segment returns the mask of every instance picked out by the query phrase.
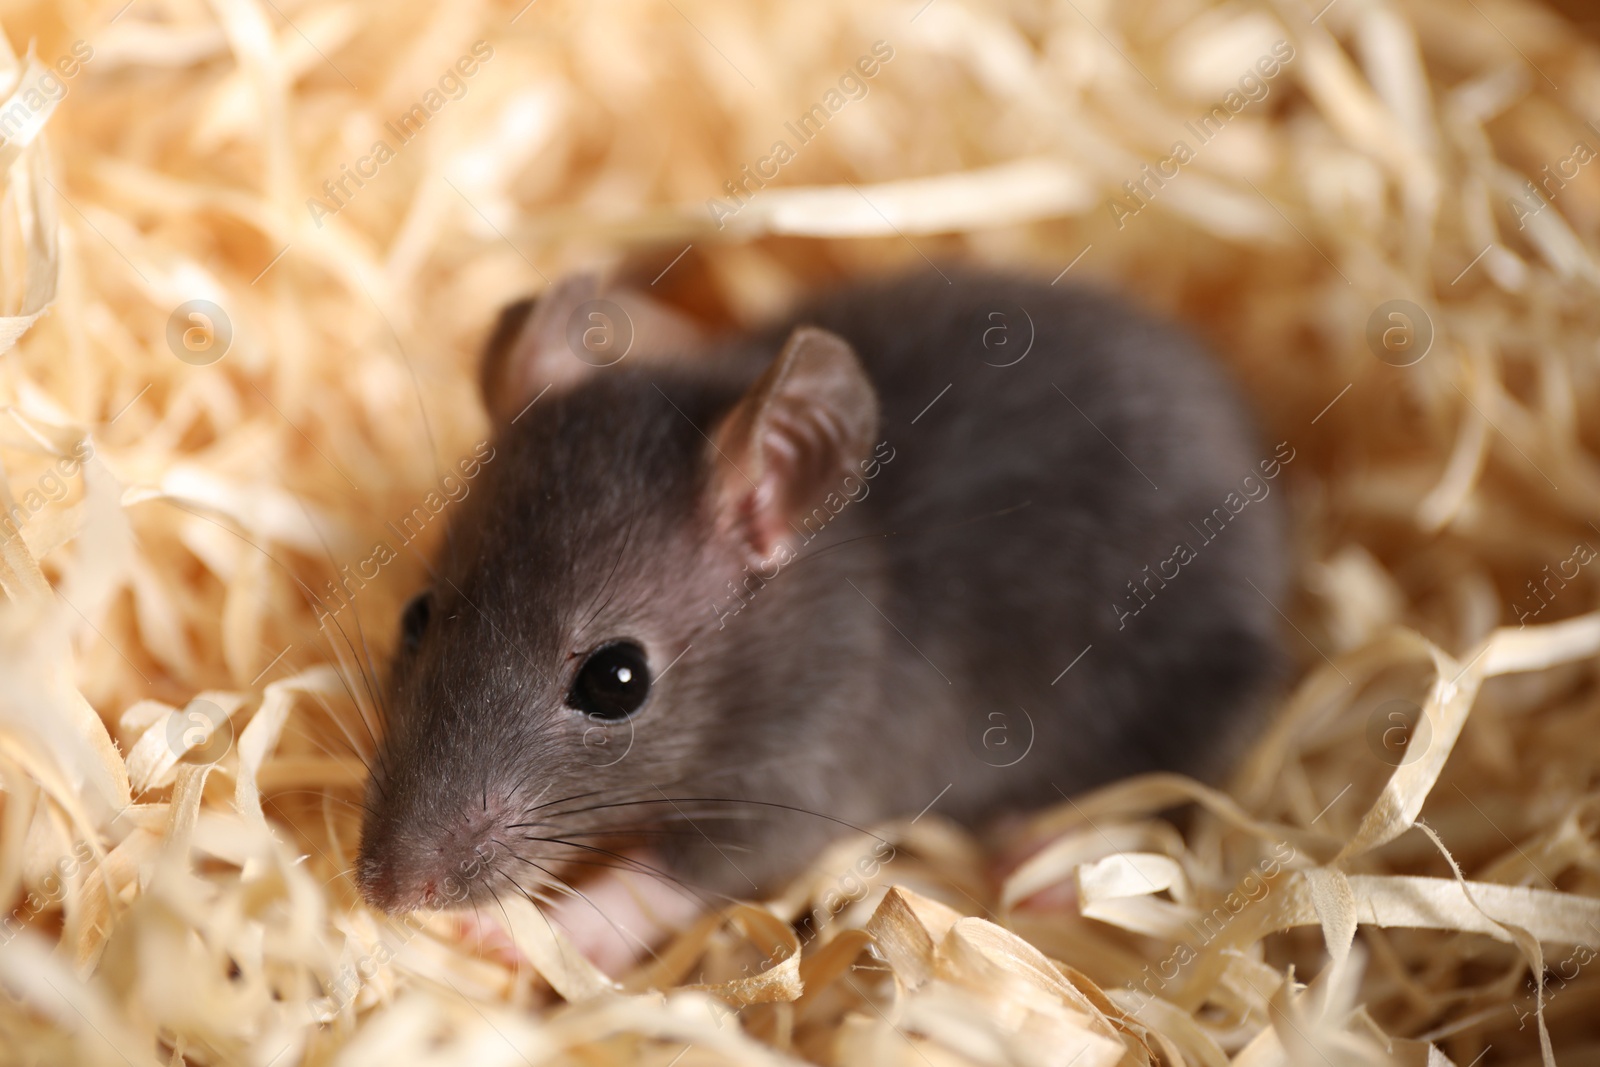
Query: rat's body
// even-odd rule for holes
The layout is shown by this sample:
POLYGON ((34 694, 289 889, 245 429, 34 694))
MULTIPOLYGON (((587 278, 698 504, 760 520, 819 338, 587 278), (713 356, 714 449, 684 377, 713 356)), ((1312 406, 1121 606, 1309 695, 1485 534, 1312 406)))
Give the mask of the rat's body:
POLYGON ((988 276, 952 274, 853 290, 824 300, 779 327, 716 348, 710 358, 633 358, 604 369, 567 368, 536 321, 485 380, 501 423, 490 462, 441 556, 430 610, 394 669, 386 734, 362 843, 360 882, 369 899, 388 909, 418 906, 479 850, 498 885, 543 883, 558 864, 598 862, 642 840, 652 844, 677 876, 721 892, 750 896, 790 874, 845 824, 863 825, 928 807, 971 824, 1140 770, 1169 769, 1212 775, 1241 740, 1277 667, 1275 608, 1282 584, 1279 515, 1266 476, 1293 455, 1257 444, 1232 389, 1184 336, 1101 295, 988 276), (647 675, 648 695, 630 719, 613 714, 630 693, 647 675), (566 706, 606 707, 609 721, 566 706), (549 379, 559 386, 525 407, 549 379))

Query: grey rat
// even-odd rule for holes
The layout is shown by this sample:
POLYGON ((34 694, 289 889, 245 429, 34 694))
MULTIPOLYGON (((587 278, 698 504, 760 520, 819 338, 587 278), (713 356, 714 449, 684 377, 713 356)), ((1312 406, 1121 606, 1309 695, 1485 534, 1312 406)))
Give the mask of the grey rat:
POLYGON ((1285 583, 1280 495, 1261 490, 1294 455, 1260 445, 1237 392, 1197 343, 1176 328, 1105 294, 1005 276, 950 270, 843 288, 754 333, 713 343, 651 301, 582 281, 507 310, 489 343, 482 380, 495 424, 494 457, 451 525, 430 589, 409 605, 387 689, 386 724, 368 792, 356 879, 368 902, 390 911, 431 904, 458 871, 477 874, 463 900, 543 886, 587 868, 637 866, 642 842, 662 876, 708 892, 751 897, 774 887, 838 834, 929 807, 971 826, 1136 772, 1167 769, 1214 777, 1250 730, 1281 667, 1276 603, 1285 583), (591 322, 621 332, 603 359, 587 349, 591 322))

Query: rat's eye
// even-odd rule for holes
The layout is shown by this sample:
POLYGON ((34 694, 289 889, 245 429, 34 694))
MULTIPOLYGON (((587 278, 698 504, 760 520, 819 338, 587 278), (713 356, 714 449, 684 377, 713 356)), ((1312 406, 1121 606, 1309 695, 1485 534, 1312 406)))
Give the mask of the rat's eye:
POLYGON ((644 703, 650 689, 650 678, 646 654, 638 644, 624 640, 608 644, 591 653, 578 672, 567 698, 567 705, 592 717, 609 720, 622 720, 636 712, 644 703))
POLYGON ((401 623, 401 639, 403 647, 409 652, 416 650, 427 627, 431 611, 431 593, 424 592, 411 599, 404 610, 401 623))

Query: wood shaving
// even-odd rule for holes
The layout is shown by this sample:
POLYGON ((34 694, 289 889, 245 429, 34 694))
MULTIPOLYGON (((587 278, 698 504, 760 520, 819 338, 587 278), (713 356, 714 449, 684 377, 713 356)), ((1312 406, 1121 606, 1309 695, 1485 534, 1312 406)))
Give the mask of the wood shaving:
POLYGON ((470 0, 446 5, 412 0, 90 0, 0 8, 0 745, 0 1061, 87 1064, 917 1064, 1142 1065, 1545 1064, 1600 1056, 1600 701, 1597 697, 1600 354, 1600 50, 1536 0, 1003 1, 470 0), (505 913, 510 952, 490 951, 449 914, 385 918, 360 903, 349 876, 375 719, 367 692, 442 521, 370 576, 354 569, 488 432, 473 386, 476 354, 499 307, 577 269, 646 271, 675 301, 746 322, 827 281, 957 258, 1121 290, 1204 335, 1257 403, 1267 440, 1286 442, 1299 581, 1281 612, 1300 666, 1276 713, 1224 788, 1153 774, 1063 802, 982 841, 930 811, 828 851, 779 896, 714 913, 616 982, 585 961, 530 901, 505 913), (830 116, 769 179, 752 170, 819 100, 830 116), (845 77, 879 44, 894 54, 854 93, 845 77))

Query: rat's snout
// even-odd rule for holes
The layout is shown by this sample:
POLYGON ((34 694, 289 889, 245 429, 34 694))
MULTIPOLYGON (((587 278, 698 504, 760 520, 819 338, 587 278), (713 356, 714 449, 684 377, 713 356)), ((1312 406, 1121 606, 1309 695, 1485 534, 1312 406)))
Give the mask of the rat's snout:
POLYGON ((447 909, 468 904, 491 879, 503 847, 491 839, 487 826, 477 826, 472 819, 462 820, 462 824, 433 830, 408 827, 400 831, 369 818, 363 830, 356 869, 356 885, 368 905, 388 913, 447 909))

